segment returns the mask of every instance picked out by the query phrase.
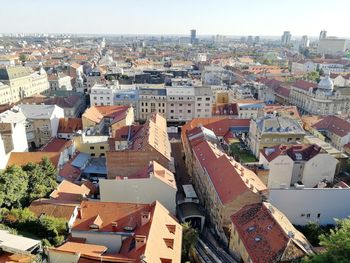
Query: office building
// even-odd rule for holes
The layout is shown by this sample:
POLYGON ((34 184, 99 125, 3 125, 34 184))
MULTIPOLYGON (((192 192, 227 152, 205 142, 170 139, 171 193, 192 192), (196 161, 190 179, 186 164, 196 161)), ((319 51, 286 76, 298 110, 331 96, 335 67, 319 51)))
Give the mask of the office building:
POLYGON ((283 46, 287 46, 290 45, 291 39, 291 35, 290 31, 284 31, 284 32, 281 38, 281 42, 283 46))

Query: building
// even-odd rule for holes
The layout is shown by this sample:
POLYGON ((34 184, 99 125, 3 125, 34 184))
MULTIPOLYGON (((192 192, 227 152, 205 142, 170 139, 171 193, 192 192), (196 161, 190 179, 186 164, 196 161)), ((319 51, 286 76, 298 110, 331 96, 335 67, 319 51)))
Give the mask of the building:
POLYGON ((83 129, 82 120, 81 118, 60 118, 57 132, 57 136, 58 138, 69 139, 73 138, 74 135, 79 131, 83 129))
POLYGON ((90 97, 90 104, 93 106, 110 106, 114 105, 114 100, 115 94, 118 88, 118 87, 113 85, 111 86, 107 86, 103 84, 96 84, 91 88, 90 97))
POLYGON ((243 99, 241 100, 237 100, 235 101, 237 105, 238 114, 239 118, 246 119, 253 119, 257 118, 259 110, 263 109, 265 105, 263 101, 255 100, 247 100, 243 99))
POLYGON ((40 70, 38 72, 34 72, 31 68, 27 67, 19 66, 8 66, 10 67, 0 68, 0 83, 5 84, 3 85, 0 84, 0 95, 2 95, 0 101, 2 104, 9 103, 13 103, 17 102, 26 97, 31 96, 35 94, 46 94, 50 88, 46 72, 41 66, 40 70))
POLYGON ((248 143, 250 148, 254 155, 258 158, 261 150, 265 148, 269 148, 281 144, 295 144, 299 142, 302 142, 305 135, 305 132, 302 127, 300 123, 294 119, 287 116, 278 116, 274 115, 272 116, 265 116, 257 118, 256 120, 252 119, 250 124, 249 135, 248 143))
POLYGON ((66 75, 62 73, 57 73, 59 74, 52 74, 48 76, 48 77, 50 88, 51 91, 55 91, 59 90, 70 91, 73 89, 71 82, 71 77, 66 75))
POLYGON ((319 44, 317 50, 317 51, 319 54, 328 55, 334 55, 332 56, 340 55, 344 55, 346 47, 346 39, 342 39, 334 37, 328 37, 324 38, 320 38, 319 40, 319 44))
POLYGON ((293 262, 298 261, 307 255, 313 254, 312 247, 306 237, 294 227, 285 215, 272 205, 266 202, 262 202, 245 206, 237 212, 231 216, 232 223, 232 227, 229 248, 233 251, 238 252, 243 262, 247 263, 270 262, 268 263, 283 262, 293 262))
POLYGON ((167 105, 166 110, 167 112, 166 117, 168 122, 184 122, 188 121, 192 119, 195 109, 195 89, 192 87, 166 87, 167 97, 167 105))
POLYGON ((118 177, 114 179, 100 179, 99 182, 101 201, 106 202, 137 203, 151 203, 157 200, 173 214, 176 215, 176 201, 175 203, 177 189, 174 174, 159 164, 155 161, 151 161, 147 166, 133 175, 126 177, 118 177))
POLYGON ((144 121, 148 119, 152 114, 153 113, 157 113, 161 114, 165 116, 167 112, 166 108, 167 104, 167 90, 164 88, 154 89, 156 88, 139 88, 138 93, 139 103, 137 108, 139 109, 139 120, 144 121))
POLYGON ((136 262, 143 261, 147 262, 180 263, 181 259, 182 227, 173 216, 170 215, 168 210, 157 201, 151 204, 135 204, 104 202, 83 201, 72 229, 71 234, 73 240, 65 243, 59 247, 55 248, 50 248, 48 252, 50 262, 71 262, 78 263, 86 260, 90 262, 136 262))
POLYGON ((190 43, 193 44, 197 43, 196 33, 196 29, 192 29, 190 32, 190 43))
POLYGON ((281 42, 283 46, 287 46, 290 45, 291 41, 291 35, 290 31, 284 31, 284 32, 281 38, 281 42))
POLYGON ((323 135, 324 137, 323 139, 330 142, 335 148, 339 150, 343 150, 344 145, 348 144, 350 141, 350 124, 348 121, 337 116, 325 116, 317 118, 313 121, 307 118, 303 118, 304 126, 305 124, 305 129, 317 136, 320 137, 319 134, 323 135))
POLYGON ((303 35, 301 41, 301 47, 304 48, 308 48, 310 43, 310 42, 307 35, 303 35))
POLYGON ((137 89, 131 89, 129 90, 117 90, 117 91, 114 97, 114 104, 112 105, 121 106, 129 106, 131 105, 133 107, 134 111, 135 120, 139 120, 140 119, 139 100, 139 90, 137 89))
POLYGON ((82 116, 82 123, 84 131, 89 130, 88 135, 107 135, 114 134, 116 130, 121 127, 133 124, 134 120, 134 109, 130 106, 92 106, 86 110, 82 116))
POLYGON ((288 188, 297 183, 306 187, 311 188, 316 186, 321 182, 327 182, 332 183, 335 175, 338 162, 338 160, 324 151, 318 145, 277 145, 277 146, 261 150, 260 154, 259 163, 269 170, 268 182, 263 182, 270 188, 288 188))
POLYGON ((327 31, 323 30, 320 32, 319 39, 325 39, 327 36, 327 31))
POLYGON ((17 107, 22 111, 26 118, 26 129, 27 139, 28 145, 32 148, 36 148, 41 146, 49 142, 52 138, 57 136, 57 133, 59 121, 60 118, 64 118, 64 110, 56 105, 39 105, 21 104, 17 107))
POLYGON ((210 87, 203 86, 199 87, 195 87, 194 90, 195 100, 193 116, 195 118, 210 118, 212 115, 213 94, 211 87, 210 87))
POLYGON ((345 183, 341 182, 333 187, 335 188, 308 188, 276 189, 269 189, 269 199, 272 205, 273 205, 283 213, 290 221, 294 225, 306 225, 312 221, 321 225, 335 224, 337 219, 344 219, 349 217, 350 213, 350 208, 344 200, 348 200, 350 195, 350 188, 345 183))
POLYGON ((189 150, 185 151, 186 155, 186 163, 193 181, 198 196, 217 232, 225 242, 229 236, 230 222, 230 216, 247 204, 257 203, 262 201, 265 195, 266 187, 257 176, 255 173, 241 165, 232 158, 225 154, 214 132, 204 127, 197 127, 187 132, 187 145, 189 145, 189 150))
POLYGON ((110 151, 107 152, 108 179, 114 179, 117 177, 127 177, 135 174, 148 165, 150 161, 155 161, 165 168, 171 171, 174 171, 174 166, 173 159, 171 156, 171 149, 167 131, 167 124, 165 118, 157 112, 150 117, 145 124, 137 127, 134 131, 132 126, 130 126, 125 129, 123 127, 123 134, 118 135, 119 132, 114 133, 115 137, 110 139, 110 151))

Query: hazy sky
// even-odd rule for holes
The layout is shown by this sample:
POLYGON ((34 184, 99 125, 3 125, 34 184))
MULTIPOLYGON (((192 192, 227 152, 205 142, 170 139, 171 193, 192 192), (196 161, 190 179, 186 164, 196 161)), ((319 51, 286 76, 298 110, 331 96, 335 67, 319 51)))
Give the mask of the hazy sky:
POLYGON ((223 34, 228 35, 281 35, 284 30, 290 30, 293 35, 304 35, 317 36, 322 29, 327 29, 328 35, 339 36, 350 36, 350 0, 214 0, 174 0, 170 1, 164 0, 80 0, 0 0, 0 32, 9 33, 30 33, 34 32, 67 33, 132 34, 188 34, 191 28, 197 29, 197 35, 223 34))

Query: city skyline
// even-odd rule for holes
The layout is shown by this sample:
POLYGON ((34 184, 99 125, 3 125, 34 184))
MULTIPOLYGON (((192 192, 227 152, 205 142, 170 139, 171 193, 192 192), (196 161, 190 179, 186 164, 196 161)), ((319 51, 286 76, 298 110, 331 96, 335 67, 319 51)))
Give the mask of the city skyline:
POLYGON ((193 1, 187 2, 181 0, 171 5, 159 0, 150 1, 146 6, 134 0, 126 2, 103 0, 98 3, 91 1, 84 1, 78 0, 73 2, 64 0, 58 2, 30 1, 21 0, 13 2, 6 2, 1 0, 3 7, 0 11, 0 33, 57 33, 80 34, 105 34, 120 35, 124 34, 137 35, 189 35, 190 29, 195 28, 199 36, 222 34, 232 36, 249 35, 272 36, 281 36, 284 31, 291 31, 292 37, 307 35, 317 37, 320 31, 324 29, 328 31, 328 36, 350 37, 350 32, 344 31, 342 25, 346 23, 347 11, 350 7, 350 2, 345 0, 336 1, 342 8, 338 10, 336 15, 330 12, 328 1, 323 0, 297 1, 288 0, 283 2, 283 7, 278 0, 263 1, 251 0, 243 2, 222 0, 214 2, 193 1))

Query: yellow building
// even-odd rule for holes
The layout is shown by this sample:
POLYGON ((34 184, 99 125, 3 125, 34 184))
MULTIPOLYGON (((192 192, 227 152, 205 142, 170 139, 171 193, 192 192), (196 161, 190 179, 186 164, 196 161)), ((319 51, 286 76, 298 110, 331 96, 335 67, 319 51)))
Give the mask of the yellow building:
POLYGON ((82 135, 74 137, 74 141, 76 146, 76 149, 80 152, 90 154, 91 157, 104 157, 106 156, 106 152, 109 151, 108 136, 96 135, 97 136, 91 135, 87 135, 85 131, 82 135))

